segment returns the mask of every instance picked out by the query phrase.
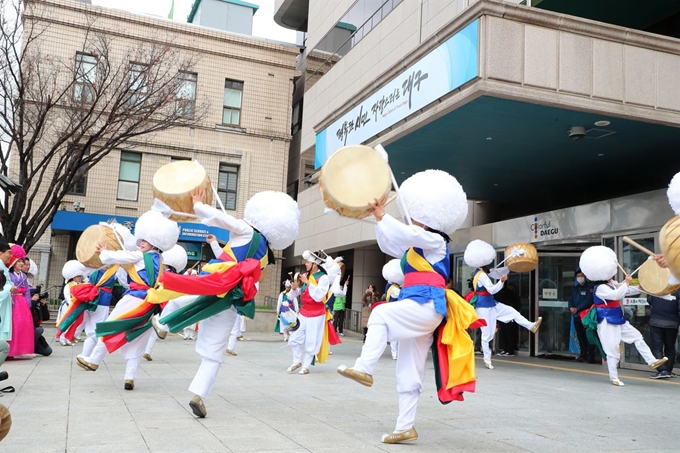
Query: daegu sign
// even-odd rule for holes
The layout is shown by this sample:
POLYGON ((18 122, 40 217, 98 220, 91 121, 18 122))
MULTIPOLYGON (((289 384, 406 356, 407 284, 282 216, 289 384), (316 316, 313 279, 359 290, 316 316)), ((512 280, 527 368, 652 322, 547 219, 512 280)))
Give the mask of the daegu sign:
POLYGON ((359 144, 384 130, 472 79, 478 75, 478 35, 479 19, 468 25, 351 110, 342 117, 316 135, 315 168, 320 168, 328 157, 338 149, 348 144, 359 144))

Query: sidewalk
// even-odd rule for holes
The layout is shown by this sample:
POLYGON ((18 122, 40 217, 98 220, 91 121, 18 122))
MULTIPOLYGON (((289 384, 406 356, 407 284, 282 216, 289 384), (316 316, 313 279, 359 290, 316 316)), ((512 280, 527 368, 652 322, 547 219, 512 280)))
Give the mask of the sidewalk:
POLYGON ((13 425, 8 437, 0 443, 0 453, 65 453, 304 452, 524 452, 679 451, 680 379, 657 381, 648 379, 649 373, 622 370, 623 389, 610 385, 603 367, 528 358, 494 359, 495 370, 486 370, 479 359, 477 393, 467 396, 465 402, 441 405, 436 398, 431 360, 428 364, 416 425, 420 438, 410 445, 385 445, 380 442, 381 434, 392 432, 398 411, 394 367, 388 347, 374 374, 375 385, 368 389, 335 373, 338 364, 352 365, 361 350, 361 339, 346 336, 326 364, 314 366, 309 375, 288 374, 285 370, 291 364, 291 353, 277 333, 245 333, 246 340, 237 344, 238 357, 225 356, 217 384, 207 401, 208 418, 196 419, 187 405, 192 395, 186 391, 200 360, 194 351, 195 342, 173 337, 156 343, 153 362, 143 361, 134 391, 123 390, 124 362, 118 353, 108 357, 97 372, 86 372, 73 363, 83 344, 65 348, 50 340, 55 353, 50 357, 6 362, 2 367, 11 377, 1 384, 15 386, 17 391, 0 399, 12 411, 13 425))

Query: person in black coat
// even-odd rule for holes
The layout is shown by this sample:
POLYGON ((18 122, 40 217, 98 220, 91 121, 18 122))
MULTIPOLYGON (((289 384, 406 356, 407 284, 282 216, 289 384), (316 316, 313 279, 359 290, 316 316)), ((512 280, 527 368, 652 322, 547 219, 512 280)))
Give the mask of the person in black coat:
POLYGON ((650 295, 647 300, 651 306, 651 315, 649 320, 651 339, 650 348, 655 358, 668 357, 668 361, 657 368, 656 373, 649 376, 653 379, 675 378, 677 375, 673 373, 673 369, 677 353, 676 348, 676 342, 678 335, 678 329, 680 325, 680 304, 678 299, 680 296, 680 290, 671 295, 660 297, 650 295))
POLYGON ((575 281, 573 290, 568 302, 568 306, 573 316, 574 324, 579 344, 580 354, 576 361, 581 362, 595 363, 595 354, 596 346, 589 343, 587 337, 586 330, 582 323, 582 318, 593 305, 593 289, 590 283, 586 278, 580 268, 577 268, 575 281))
POLYGON ((33 317, 33 321, 35 332, 35 353, 44 356, 49 356, 53 352, 43 335, 44 329, 41 325, 43 321, 49 320, 49 311, 46 302, 48 294, 46 293, 41 293, 41 287, 39 286, 31 290, 31 310, 33 317))

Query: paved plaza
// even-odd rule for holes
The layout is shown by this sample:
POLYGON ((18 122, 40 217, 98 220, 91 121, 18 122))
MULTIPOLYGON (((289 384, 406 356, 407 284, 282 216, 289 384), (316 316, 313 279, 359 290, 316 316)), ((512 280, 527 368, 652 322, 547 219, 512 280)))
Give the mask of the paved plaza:
POLYGON ((375 385, 368 389, 335 373, 338 364, 353 364, 361 349, 360 337, 345 337, 326 364, 313 366, 310 375, 287 374, 292 355, 277 333, 245 333, 245 341, 237 343, 238 357, 226 356, 218 381, 207 401, 208 418, 195 419, 188 406, 191 395, 187 389, 199 362, 193 343, 174 336, 156 343, 153 362, 143 362, 134 392, 123 390, 124 362, 119 353, 108 357, 97 372, 86 372, 73 363, 83 344, 64 348, 51 340, 54 351, 52 357, 9 361, 2 366, 11 376, 1 384, 16 386, 16 393, 4 394, 0 401, 12 410, 13 428, 0 447, 2 453, 101 453, 286 452, 525 452, 680 451, 678 419, 680 412, 680 379, 655 381, 648 378, 649 373, 625 370, 620 375, 626 386, 621 388, 610 385, 604 367, 530 358, 495 359, 496 370, 486 370, 478 359, 478 392, 467 397, 465 402, 441 405, 436 398, 431 360, 426 373, 426 386, 419 405, 416 427, 421 438, 408 445, 385 445, 380 442, 381 435, 393 430, 397 412, 395 369, 388 347, 374 374, 375 385))

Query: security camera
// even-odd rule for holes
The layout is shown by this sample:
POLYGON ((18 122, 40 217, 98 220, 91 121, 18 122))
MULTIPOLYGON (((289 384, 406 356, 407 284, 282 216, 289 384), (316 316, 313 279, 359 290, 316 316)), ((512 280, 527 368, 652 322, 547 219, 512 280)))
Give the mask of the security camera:
POLYGON ((568 131, 568 136, 574 141, 578 141, 585 137, 586 135, 586 131, 584 127, 571 127, 568 131))

